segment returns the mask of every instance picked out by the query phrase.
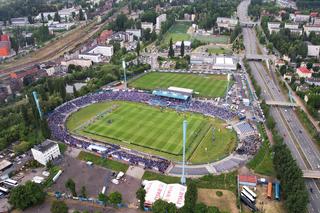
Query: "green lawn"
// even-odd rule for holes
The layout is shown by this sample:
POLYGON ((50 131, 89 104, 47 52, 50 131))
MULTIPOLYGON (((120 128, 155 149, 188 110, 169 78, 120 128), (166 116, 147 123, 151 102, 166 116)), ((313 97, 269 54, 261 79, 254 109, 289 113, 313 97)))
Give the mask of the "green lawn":
POLYGON ((208 53, 211 54, 230 54, 233 52, 229 49, 228 49, 220 47, 210 47, 212 48, 208 48, 208 53))
MULTIPOLYGON (((198 188, 217 189, 222 189, 229 190, 236 194, 237 186, 237 173, 235 170, 234 172, 226 173, 218 175, 206 175, 200 178, 192 179, 186 179, 188 184, 191 180, 195 183, 198 188)), ((159 180, 168 184, 175 183, 179 183, 180 181, 180 177, 176 177, 166 176, 158 173, 146 171, 141 179, 146 180, 159 180)))
POLYGON ((165 157, 172 160, 181 161, 182 149, 182 122, 185 117, 188 121, 187 140, 187 157, 190 158, 190 162, 200 163, 202 161, 212 161, 220 158, 226 155, 229 151, 235 147, 234 132, 225 131, 222 120, 209 118, 199 114, 191 113, 179 113, 170 109, 162 109, 139 103, 126 102, 120 101, 107 102, 94 104, 80 110, 70 116, 67 122, 67 128, 74 133, 82 135, 103 141, 119 144, 134 149, 165 157), (221 129, 221 136, 218 137, 212 146, 212 136, 208 138, 208 132, 212 132, 213 127, 216 129, 221 129), (199 147, 204 150, 203 146, 208 146, 207 152, 211 155, 202 156, 202 150, 198 151, 199 147))
POLYGON ((189 74, 167 73, 153 72, 145 75, 129 83, 130 88, 131 87, 149 90, 158 89, 156 88, 166 89, 171 86, 181 87, 186 88, 192 89, 196 92, 199 92, 199 95, 205 97, 220 97, 224 96, 226 91, 228 82, 226 75, 207 75, 189 74))
POLYGON ((205 43, 213 43, 224 44, 228 44, 229 42, 229 36, 217 35, 212 35, 208 36, 202 35, 197 35, 192 38, 195 39, 205 43))
POLYGON ((121 171, 126 172, 129 166, 120 162, 111 160, 109 159, 103 158, 94 154, 82 151, 81 151, 79 155, 78 154, 78 159, 85 161, 90 161, 97 165, 110 169, 116 171, 121 171))

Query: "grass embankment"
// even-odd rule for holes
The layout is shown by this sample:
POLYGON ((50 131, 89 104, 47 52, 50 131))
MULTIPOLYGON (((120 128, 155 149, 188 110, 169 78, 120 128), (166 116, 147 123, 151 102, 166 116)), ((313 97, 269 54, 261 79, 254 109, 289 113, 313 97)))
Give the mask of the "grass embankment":
POLYGON ((81 151, 79 155, 78 154, 78 159, 85 161, 90 161, 97 165, 110 169, 116 171, 121 171, 126 172, 129 166, 126 164, 116 161, 111 160, 109 159, 103 158, 94 154, 82 151, 81 151))
MULTIPOLYGON (((237 172, 230 172, 232 173, 228 173, 215 176, 213 175, 206 175, 200 178, 194 179, 187 179, 187 183, 191 181, 195 182, 195 183, 198 188, 215 189, 222 189, 229 190, 236 194, 237 186, 237 172)), ((142 179, 147 180, 159 180, 166 183, 177 183, 181 182, 179 177, 175 177, 167 176, 161 174, 148 171, 146 171, 143 176, 142 179)))
POLYGON ((247 165, 250 169, 252 169, 257 173, 264 175, 270 176, 274 176, 275 175, 275 171, 273 166, 272 153, 272 149, 269 141, 264 127, 260 125, 258 128, 263 140, 262 144, 258 152, 254 157, 247 165))

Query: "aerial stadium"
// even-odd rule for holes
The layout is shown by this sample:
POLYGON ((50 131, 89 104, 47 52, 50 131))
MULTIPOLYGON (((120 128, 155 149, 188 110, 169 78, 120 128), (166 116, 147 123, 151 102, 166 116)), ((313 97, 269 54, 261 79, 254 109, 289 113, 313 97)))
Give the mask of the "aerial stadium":
MULTIPOLYGON (((74 99, 56 108, 48 120, 53 137, 70 145, 96 152, 103 157, 107 157, 163 172, 173 163, 178 165, 182 160, 183 151, 182 134, 182 124, 185 119, 187 123, 186 146, 185 157, 188 164, 203 164, 218 161, 239 150, 237 131, 230 127, 230 122, 238 119, 239 115, 236 110, 231 110, 223 105, 214 104, 215 99, 228 91, 229 79, 220 76, 216 79, 222 89, 211 87, 203 82, 202 89, 199 82, 188 88, 179 87, 183 81, 178 78, 192 77, 197 80, 199 75, 181 74, 165 74, 164 78, 173 78, 171 86, 165 85, 157 87, 150 85, 150 81, 142 78, 154 78, 147 74, 133 81, 128 85, 140 85, 139 89, 117 89, 113 88, 104 90, 74 99), (205 101, 201 98, 202 92, 196 90, 204 91, 206 97, 211 96, 211 101, 205 101)), ((205 79, 214 76, 200 76, 205 79)))

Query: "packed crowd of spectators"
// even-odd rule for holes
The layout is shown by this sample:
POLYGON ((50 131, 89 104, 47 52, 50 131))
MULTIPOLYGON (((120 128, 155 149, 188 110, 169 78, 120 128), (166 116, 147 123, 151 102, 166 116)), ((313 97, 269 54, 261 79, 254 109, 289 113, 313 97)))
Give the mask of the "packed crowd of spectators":
MULTIPOLYGON (((65 122, 67 118, 71 113, 91 104, 101 102, 119 100, 137 102, 149 104, 151 103, 155 104, 160 102, 156 102, 150 101, 156 98, 152 94, 148 93, 133 91, 105 91, 97 93, 89 94, 67 102, 56 108, 48 117, 48 123, 52 136, 56 139, 64 142, 72 146, 78 147, 86 149, 94 141, 76 136, 70 134, 65 127, 65 122)), ((129 162, 131 164, 143 166, 148 169, 152 169, 164 172, 170 164, 169 161, 155 156, 149 157, 142 156, 127 150, 122 149, 118 145, 110 144, 105 144, 107 149, 102 156, 108 156, 129 162)), ((169 107, 177 109, 181 109, 193 112, 201 113, 208 116, 212 116, 227 120, 233 118, 236 114, 226 109, 218 107, 208 103, 197 101, 192 101, 184 102, 176 100, 166 100, 166 107, 169 107)))
POLYGON ((239 146, 236 151, 239 154, 251 155, 255 155, 257 152, 261 143, 261 138, 257 135, 251 135, 242 139, 240 143, 239 142, 239 146))

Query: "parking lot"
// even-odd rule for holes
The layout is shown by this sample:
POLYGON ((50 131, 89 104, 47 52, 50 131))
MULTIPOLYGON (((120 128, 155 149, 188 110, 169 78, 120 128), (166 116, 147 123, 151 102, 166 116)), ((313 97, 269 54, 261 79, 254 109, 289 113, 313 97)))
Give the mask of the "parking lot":
POLYGON ((87 165, 86 162, 80 161, 73 158, 67 155, 63 159, 60 166, 63 170, 63 172, 54 185, 50 189, 50 191, 69 192, 65 187, 66 182, 70 177, 76 184, 76 191, 79 192, 82 186, 86 186, 87 196, 92 197, 96 197, 101 191, 103 187, 107 182, 107 178, 111 177, 112 172, 111 171, 94 165, 92 166, 87 165))

